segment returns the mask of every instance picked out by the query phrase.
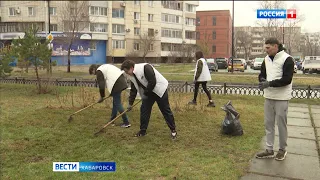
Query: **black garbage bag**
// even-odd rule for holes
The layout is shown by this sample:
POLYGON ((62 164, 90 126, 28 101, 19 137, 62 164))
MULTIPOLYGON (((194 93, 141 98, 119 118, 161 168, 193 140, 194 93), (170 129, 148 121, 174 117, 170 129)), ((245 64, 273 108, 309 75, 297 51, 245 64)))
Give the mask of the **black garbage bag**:
POLYGON ((243 135, 243 130, 239 120, 240 116, 240 114, 236 111, 234 107, 232 105, 230 100, 227 104, 222 107, 221 107, 226 113, 226 115, 222 123, 222 126, 221 133, 226 135, 239 136, 243 135))

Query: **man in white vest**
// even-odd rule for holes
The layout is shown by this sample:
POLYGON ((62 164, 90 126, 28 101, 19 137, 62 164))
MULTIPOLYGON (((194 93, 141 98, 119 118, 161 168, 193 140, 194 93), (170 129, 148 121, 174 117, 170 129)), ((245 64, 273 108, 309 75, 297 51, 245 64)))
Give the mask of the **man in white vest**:
POLYGON ((129 105, 128 110, 130 111, 135 99, 138 91, 142 99, 142 104, 140 110, 140 131, 135 135, 136 137, 145 136, 146 132, 149 122, 153 105, 156 101, 159 108, 162 113, 167 124, 171 131, 171 135, 172 139, 175 139, 177 135, 175 123, 173 114, 170 108, 167 89, 168 85, 168 81, 152 66, 147 63, 143 63, 135 64, 135 62, 131 60, 125 60, 120 69, 125 71, 125 73, 129 75, 131 82, 131 87, 129 99, 129 105))
POLYGON ((206 60, 205 60, 202 52, 200 51, 199 51, 195 53, 195 55, 197 60, 196 69, 194 75, 194 79, 195 87, 194 96, 193 100, 189 102, 189 104, 196 105, 197 103, 196 101, 199 89, 200 84, 201 84, 203 89, 207 95, 209 100, 208 107, 215 107, 215 105, 213 101, 210 93, 207 88, 207 82, 210 81, 211 81, 211 76, 206 60))
MULTIPOLYGON (((113 105, 111 117, 110 121, 114 119, 117 115, 118 112, 121 113, 125 111, 122 105, 121 100, 121 92, 126 89, 128 88, 127 83, 123 73, 119 68, 113 65, 109 64, 105 64, 100 66, 94 64, 90 66, 89 70, 89 74, 93 74, 96 75, 98 83, 100 95, 100 99, 98 100, 98 104, 99 103, 103 102, 105 95, 105 87, 113 98, 113 105)), ((126 114, 122 114, 123 124, 120 125, 120 127, 129 128, 131 125, 126 114)))
POLYGON ((265 102, 264 107, 264 119, 266 135, 266 150, 256 155, 256 158, 274 158, 274 154, 273 147, 274 149, 275 127, 275 121, 277 121, 278 128, 279 134, 279 150, 274 159, 280 161, 285 159, 287 153, 286 149, 287 143, 287 123, 288 103, 291 98, 292 88, 292 81, 294 70, 294 62, 292 57, 284 51, 283 45, 275 38, 271 38, 265 41, 265 48, 268 55, 265 58, 263 62, 261 67, 261 71, 259 75, 259 88, 264 91, 265 102))

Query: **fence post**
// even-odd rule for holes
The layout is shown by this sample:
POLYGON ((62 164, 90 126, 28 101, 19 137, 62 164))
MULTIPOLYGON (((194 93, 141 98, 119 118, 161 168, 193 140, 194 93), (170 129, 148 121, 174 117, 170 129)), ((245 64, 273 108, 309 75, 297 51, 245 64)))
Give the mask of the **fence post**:
POLYGON ((186 80, 185 85, 185 93, 189 92, 188 91, 188 87, 186 86, 188 86, 188 82, 186 80))
POLYGON ((56 79, 56 86, 58 86, 58 79, 56 79))
POLYGON ((75 77, 75 86, 77 86, 77 81, 75 77))
POLYGON ((25 78, 23 78, 23 84, 25 84, 25 78))
POLYGON ((311 87, 312 86, 308 85, 307 92, 307 99, 310 99, 311 93, 311 87))
POLYGON ((98 87, 98 83, 96 78, 95 81, 95 87, 98 87))
POLYGON ((223 95, 227 94, 227 92, 226 87, 227 89, 226 83, 224 83, 224 89, 223 87, 224 91, 223 93, 225 94, 223 95))
POLYGON ((17 77, 15 77, 15 78, 15 82, 17 85, 18 81, 17 77))

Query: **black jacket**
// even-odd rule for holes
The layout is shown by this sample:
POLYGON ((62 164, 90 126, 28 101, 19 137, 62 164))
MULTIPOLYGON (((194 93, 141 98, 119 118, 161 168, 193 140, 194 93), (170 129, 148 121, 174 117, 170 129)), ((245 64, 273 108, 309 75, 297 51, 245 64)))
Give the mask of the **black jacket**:
MULTIPOLYGON (((117 80, 114 85, 111 92, 111 96, 115 93, 120 92, 128 88, 127 82, 125 76, 122 74, 117 80)), ((105 97, 106 79, 105 81, 104 76, 103 74, 99 69, 96 73, 96 75, 98 83, 100 94, 101 97, 105 97)))
MULTIPOLYGON (((137 79, 135 75, 134 76, 134 77, 137 82, 138 86, 143 88, 144 90, 144 95, 149 96, 155 93, 152 92, 156 84, 156 77, 153 68, 150 64, 146 64, 144 67, 144 73, 146 80, 147 78, 148 83, 147 87, 143 86, 139 80, 137 79)), ((129 99, 129 104, 131 105, 133 104, 137 94, 137 90, 133 82, 131 82, 131 89, 129 99)))
MULTIPOLYGON (((283 66, 283 74, 281 79, 277 79, 269 82, 270 87, 282 87, 290 84, 292 81, 294 70, 294 61, 292 57, 288 57, 285 61, 284 65, 283 66)), ((262 78, 267 79, 266 69, 265 65, 265 61, 264 60, 261 66, 261 71, 258 77, 259 82, 262 82, 262 78)), ((269 56, 272 61, 274 58, 274 56, 269 56)), ((279 53, 282 49, 278 51, 279 53)))

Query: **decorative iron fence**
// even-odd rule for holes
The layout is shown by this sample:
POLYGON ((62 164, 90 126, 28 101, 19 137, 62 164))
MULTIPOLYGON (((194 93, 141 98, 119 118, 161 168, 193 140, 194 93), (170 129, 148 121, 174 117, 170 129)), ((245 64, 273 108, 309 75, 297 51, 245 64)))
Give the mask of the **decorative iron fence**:
MULTIPOLYGON (((209 91, 213 94, 228 94, 245 95, 262 96, 264 91, 259 90, 258 85, 250 85, 246 84, 238 85, 233 85, 225 83, 221 84, 208 84, 207 86, 209 91)), ((44 85, 67 86, 91 87, 98 87, 97 80, 81 80, 73 79, 75 80, 57 79, 54 80, 50 79, 41 79, 41 81, 44 85)), ((306 87, 293 86, 292 97, 296 99, 320 99, 320 87, 312 87, 309 85, 306 87)), ((177 92, 186 93, 194 91, 194 84, 190 84, 184 81, 170 81, 168 88, 169 92, 177 92)), ((28 84, 37 84, 37 79, 13 78, 4 78, 0 79, 0 83, 28 84)), ((203 92, 202 88, 199 92, 203 92)))

